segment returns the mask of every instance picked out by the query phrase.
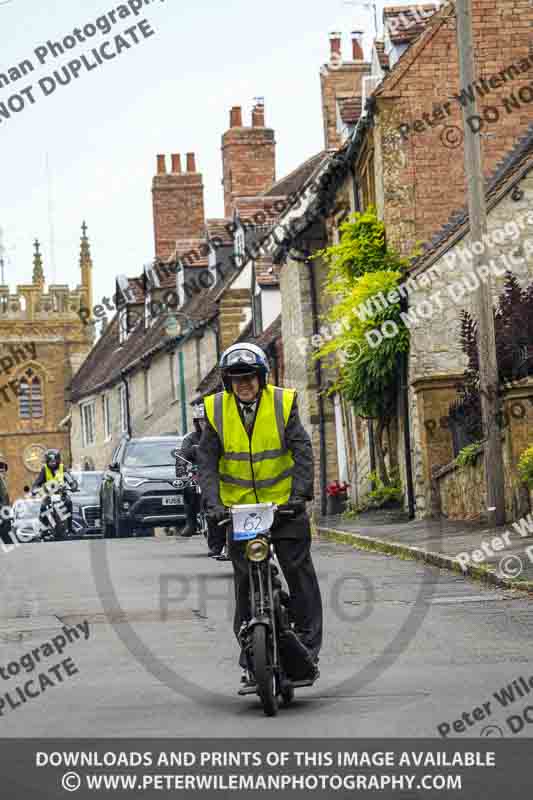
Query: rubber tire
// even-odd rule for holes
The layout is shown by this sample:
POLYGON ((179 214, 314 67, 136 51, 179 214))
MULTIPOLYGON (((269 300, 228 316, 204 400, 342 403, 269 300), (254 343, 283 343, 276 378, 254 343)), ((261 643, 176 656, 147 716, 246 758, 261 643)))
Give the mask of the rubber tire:
POLYGON ((288 707, 294 699, 295 694, 294 689, 292 686, 286 688, 281 691, 282 704, 284 707, 288 707))
POLYGON ((256 625, 253 630, 252 637, 254 672, 259 694, 265 715, 271 717, 275 716, 278 711, 278 702, 275 685, 276 679, 269 665, 270 660, 269 655, 268 640, 267 629, 265 625, 256 625))

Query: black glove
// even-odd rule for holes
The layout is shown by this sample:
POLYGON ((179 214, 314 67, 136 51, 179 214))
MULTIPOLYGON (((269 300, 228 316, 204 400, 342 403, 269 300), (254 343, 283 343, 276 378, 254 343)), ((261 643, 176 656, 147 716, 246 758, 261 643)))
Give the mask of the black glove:
POLYGON ((224 506, 216 506, 210 507, 207 511, 207 515, 208 521, 212 524, 218 524, 224 520, 229 519, 229 513, 228 509, 224 506))
POLYGON ((286 512, 288 517, 288 512, 292 512, 292 515, 296 515, 304 512, 306 508, 306 502, 305 498, 299 496, 295 496, 290 498, 286 504, 278 507, 278 512, 286 512))

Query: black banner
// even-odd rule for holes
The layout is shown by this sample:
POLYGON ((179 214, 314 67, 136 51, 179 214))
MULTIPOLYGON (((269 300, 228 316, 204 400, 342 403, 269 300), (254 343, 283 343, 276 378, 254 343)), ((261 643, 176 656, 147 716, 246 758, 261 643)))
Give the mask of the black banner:
POLYGON ((5 739, 1 740, 2 793, 8 800, 75 797, 79 800, 101 796, 133 794, 145 798, 180 796, 224 797, 228 795, 258 798, 270 794, 285 798, 375 797, 409 800, 432 800, 437 797, 473 800, 524 798, 531 796, 531 740, 523 739, 510 741, 491 737, 464 741, 401 739, 256 739, 111 739, 107 740, 33 739, 5 739))

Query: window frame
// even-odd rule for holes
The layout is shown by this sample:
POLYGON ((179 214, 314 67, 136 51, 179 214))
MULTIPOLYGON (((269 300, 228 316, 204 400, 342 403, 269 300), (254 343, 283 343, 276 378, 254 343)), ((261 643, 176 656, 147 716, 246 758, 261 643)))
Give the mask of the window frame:
POLYGON ((83 447, 90 447, 96 445, 96 412, 94 399, 80 403, 80 409, 81 421, 82 439, 83 447), (92 430, 90 431, 92 434, 92 439, 90 442, 88 435, 89 432, 87 424, 86 412, 91 411, 91 417, 92 430))
POLYGON ((127 410, 127 406, 126 387, 122 382, 118 387, 119 397, 119 430, 120 434, 127 433, 128 429, 127 410))
POLYGON ((111 396, 109 392, 105 392, 102 397, 103 415, 104 439, 106 442, 110 441, 112 437, 111 414, 111 396))
POLYGON ((18 384, 17 394, 18 408, 18 418, 23 421, 44 420, 45 415, 44 400, 44 382, 43 377, 32 370, 31 375, 24 373, 18 384), (23 415, 21 403, 22 399, 21 389, 23 385, 27 387, 27 397, 26 399, 28 411, 28 415, 23 415), (39 390, 37 397, 34 397, 34 384, 37 383, 39 390), (36 413, 34 406, 39 403, 39 409, 40 413, 36 413))

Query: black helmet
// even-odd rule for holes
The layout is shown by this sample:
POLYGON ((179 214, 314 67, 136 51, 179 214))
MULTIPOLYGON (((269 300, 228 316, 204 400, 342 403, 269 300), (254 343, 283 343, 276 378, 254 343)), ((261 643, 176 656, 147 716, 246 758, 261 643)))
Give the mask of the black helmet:
POLYGON ((266 385, 266 379, 269 372, 269 366, 267 357, 261 348, 252 343, 240 343, 233 345, 224 351, 220 359, 219 368, 221 372, 222 380, 226 391, 232 392, 232 387, 231 378, 241 375, 258 375, 261 389, 266 385))
POLYGON ((61 463, 61 452, 57 449, 48 449, 45 454, 45 461, 46 465, 50 468, 58 468, 61 463))

